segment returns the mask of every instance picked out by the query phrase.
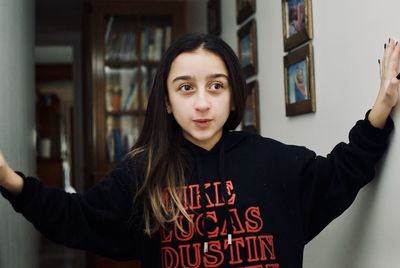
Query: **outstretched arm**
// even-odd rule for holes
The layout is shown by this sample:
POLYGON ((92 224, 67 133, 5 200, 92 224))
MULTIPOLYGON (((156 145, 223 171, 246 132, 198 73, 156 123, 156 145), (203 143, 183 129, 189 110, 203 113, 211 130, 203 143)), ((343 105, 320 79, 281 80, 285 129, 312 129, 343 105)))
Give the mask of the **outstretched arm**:
POLYGON ((398 89, 400 82, 399 66, 400 62, 400 44, 396 40, 391 39, 390 38, 388 44, 383 45, 385 49, 383 57, 380 61, 380 72, 381 80, 380 89, 377 98, 373 107, 369 115, 368 119, 374 127, 383 128, 388 117, 393 107, 397 104, 399 96, 398 89))
POLYGON ((44 235, 49 239, 72 248, 86 250, 99 255, 119 260, 141 259, 142 232, 140 204, 134 206, 133 199, 136 182, 135 159, 127 158, 120 162, 97 183, 93 187, 83 194, 70 194, 58 189, 53 189, 42 185, 39 180, 31 177, 26 177, 21 173, 15 173, 7 164, 1 155, 0 192, 11 204, 16 212, 20 213, 29 221, 44 235))
POLYGON ((4 188, 13 194, 17 195, 18 194, 22 191, 23 185, 23 179, 12 170, 7 163, 3 156, 1 152, 0 153, 0 186, 4 188))
POLYGON ((393 107, 397 105, 399 95, 398 91, 399 81, 400 45, 394 39, 385 45, 384 55, 380 63, 381 82, 379 92, 373 107, 367 114, 367 120, 359 120, 349 133, 349 143, 339 143, 326 157, 318 156, 312 151, 305 150, 303 156, 304 162, 299 186, 301 194, 301 207, 304 218, 305 242, 309 241, 314 237, 334 219, 342 213, 351 205, 360 189, 374 178, 376 165, 388 146, 388 138, 395 125, 389 115, 393 107))

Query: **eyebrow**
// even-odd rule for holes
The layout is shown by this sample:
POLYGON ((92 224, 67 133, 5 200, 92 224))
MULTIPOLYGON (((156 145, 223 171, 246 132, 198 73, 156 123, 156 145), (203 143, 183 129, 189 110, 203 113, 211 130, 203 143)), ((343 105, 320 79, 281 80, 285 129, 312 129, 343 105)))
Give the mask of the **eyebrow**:
MULTIPOLYGON (((194 79, 193 78, 193 76, 187 75, 182 75, 184 76, 179 76, 174 78, 172 81, 172 83, 175 83, 177 81, 182 80, 186 81, 194 79)), ((217 74, 212 74, 207 76, 207 79, 214 78, 218 78, 223 77, 227 79, 228 81, 228 76, 226 74, 220 73, 215 73, 217 74)))

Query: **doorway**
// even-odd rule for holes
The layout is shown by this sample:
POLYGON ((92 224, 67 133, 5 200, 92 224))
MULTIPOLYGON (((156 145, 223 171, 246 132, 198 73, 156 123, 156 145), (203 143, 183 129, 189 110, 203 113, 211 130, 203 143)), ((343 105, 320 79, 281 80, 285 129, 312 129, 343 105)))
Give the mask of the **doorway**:
MULTIPOLYGON (((35 48, 36 92, 36 119, 37 141, 37 174, 44 185, 61 189, 68 192, 84 192, 83 167, 83 148, 82 144, 83 136, 82 87, 80 53, 80 37, 74 39, 56 41, 43 38, 38 40, 35 48)), ((56 244, 42 237, 39 252, 40 267, 44 268, 51 267, 72 267, 77 268, 86 267, 86 252, 69 249, 56 244)))

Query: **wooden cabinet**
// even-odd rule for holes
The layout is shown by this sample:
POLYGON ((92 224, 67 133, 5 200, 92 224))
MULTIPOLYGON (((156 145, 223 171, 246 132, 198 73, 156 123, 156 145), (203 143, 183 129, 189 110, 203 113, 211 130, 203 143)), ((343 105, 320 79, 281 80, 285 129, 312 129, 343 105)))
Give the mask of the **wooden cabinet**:
MULTIPOLYGON (((87 187, 97 182, 129 149, 135 143, 143 124, 149 91, 157 67, 163 52, 174 38, 185 33, 186 17, 186 8, 185 1, 128 1, 119 0, 97 1, 93 0, 87 9, 88 15, 86 20, 85 51, 89 51, 85 65, 86 72, 85 111, 86 155, 85 172, 89 179, 87 187)), ((111 264, 104 260, 98 258, 102 264, 95 267, 139 267, 134 264, 124 266, 115 263, 111 264)))
POLYGON ((86 106, 87 122, 88 159, 90 159, 90 174, 96 182, 112 165, 122 157, 135 142, 140 131, 144 118, 148 95, 157 66, 163 52, 172 40, 185 32, 185 1, 94 1, 91 7, 87 30, 90 35, 89 44, 90 57, 87 63, 89 68, 88 87, 91 91, 86 96, 90 108, 86 106))

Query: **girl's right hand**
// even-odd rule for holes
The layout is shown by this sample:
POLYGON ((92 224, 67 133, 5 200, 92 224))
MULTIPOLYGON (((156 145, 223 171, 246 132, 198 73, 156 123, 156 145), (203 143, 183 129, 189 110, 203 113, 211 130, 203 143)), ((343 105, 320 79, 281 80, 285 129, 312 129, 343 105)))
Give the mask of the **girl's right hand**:
POLYGON ((23 179, 10 168, 6 161, 1 152, 0 153, 0 185, 9 191, 14 194, 17 194, 21 192, 23 187, 23 179))
POLYGON ((8 172, 9 167, 3 156, 1 152, 0 153, 0 186, 1 186, 5 183, 6 177, 6 175, 8 172))

